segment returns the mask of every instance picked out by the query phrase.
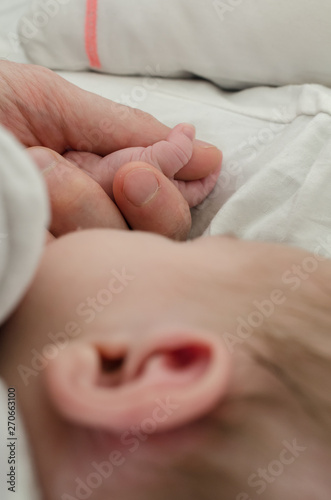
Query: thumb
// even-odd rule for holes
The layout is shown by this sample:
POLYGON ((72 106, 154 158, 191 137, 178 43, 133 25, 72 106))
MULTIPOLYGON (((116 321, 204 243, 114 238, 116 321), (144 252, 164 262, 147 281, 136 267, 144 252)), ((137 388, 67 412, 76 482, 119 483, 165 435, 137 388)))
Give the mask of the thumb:
POLYGON ((42 173, 47 185, 52 214, 51 218, 50 231, 55 237, 80 229, 99 227, 106 228, 127 229, 127 226, 120 212, 116 206, 99 185, 99 184, 77 167, 55 152, 46 148, 34 147, 26 150, 42 173))
MULTIPOLYGON (((61 123, 56 127, 62 137, 62 150, 56 148, 58 152, 63 153, 65 149, 88 152, 104 156, 121 149, 138 146, 146 147, 167 139, 171 129, 149 114, 138 109, 119 104, 100 96, 77 87, 55 74, 58 81, 58 88, 62 89, 56 93, 61 96, 61 123)), ((192 156, 187 165, 176 174, 176 180, 191 180, 202 179, 218 169, 222 160, 221 152, 213 145, 196 140, 194 144, 192 156)))
POLYGON ((68 145, 75 151, 81 151, 92 152, 103 156, 120 149, 137 146, 148 146, 166 138, 171 129, 164 125, 148 113, 115 102, 79 88, 66 81, 66 104, 64 112, 64 126, 68 145))
POLYGON ((191 216, 188 204, 173 183, 157 169, 148 163, 142 162, 132 162, 124 165, 117 172, 114 179, 113 190, 115 201, 125 219, 133 229, 152 232, 160 234, 176 240, 185 240, 191 228, 191 216))

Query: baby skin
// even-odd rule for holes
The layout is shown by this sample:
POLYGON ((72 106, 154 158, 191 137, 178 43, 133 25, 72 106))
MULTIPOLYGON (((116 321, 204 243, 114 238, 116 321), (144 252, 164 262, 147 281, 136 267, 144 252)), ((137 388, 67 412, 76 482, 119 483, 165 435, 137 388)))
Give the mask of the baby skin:
MULTIPOLYGON (((196 142, 194 126, 187 124, 182 124, 175 127, 169 134, 167 139, 147 147, 136 147, 124 149, 103 157, 94 154, 70 151, 63 158, 54 152, 54 162, 43 171, 48 185, 53 215, 50 230, 54 237, 80 228, 103 227, 126 229, 130 226, 136 229, 143 229, 173 237, 176 229, 171 227, 179 220, 183 220, 183 227, 179 234, 179 239, 185 239, 190 228, 190 208, 202 202, 215 186, 221 167, 222 155, 218 148, 205 144, 205 163, 198 167, 191 162, 196 142), (154 224, 146 227, 148 211, 153 210, 160 214, 154 224), (165 198, 169 206, 171 199, 172 213, 170 214, 162 210, 165 198)), ((43 148, 32 148, 27 150, 39 165, 43 164, 43 148)))
POLYGON ((331 488, 329 466, 331 459, 330 381, 331 331, 331 263, 321 256, 278 245, 242 241, 226 236, 203 238, 188 242, 176 242, 161 236, 140 232, 94 229, 67 234, 47 246, 34 282, 17 311, 2 329, 0 356, 1 375, 9 385, 15 387, 32 448, 43 500, 163 500, 167 499, 282 500, 329 500, 331 488))

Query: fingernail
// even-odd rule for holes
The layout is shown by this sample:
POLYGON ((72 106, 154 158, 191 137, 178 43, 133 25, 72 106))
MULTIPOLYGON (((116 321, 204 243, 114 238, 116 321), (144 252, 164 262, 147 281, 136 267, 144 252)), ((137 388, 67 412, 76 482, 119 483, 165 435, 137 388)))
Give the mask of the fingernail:
POLYGON ((123 192, 128 201, 137 207, 140 207, 145 205, 153 199, 160 187, 159 183, 156 177, 152 171, 148 169, 140 169, 142 168, 131 171, 127 174, 124 180, 123 192))
POLYGON ((209 149, 214 148, 219 149, 216 146, 204 141, 198 140, 196 140, 195 143, 198 146, 204 149, 209 149))
POLYGON ((195 127, 191 125, 187 124, 183 127, 182 132, 183 134, 191 140, 193 141, 195 137, 195 127))
POLYGON ((29 154, 40 169, 43 174, 47 174, 51 170, 55 168, 58 162, 56 156, 52 154, 49 150, 41 148, 33 148, 27 151, 29 154))

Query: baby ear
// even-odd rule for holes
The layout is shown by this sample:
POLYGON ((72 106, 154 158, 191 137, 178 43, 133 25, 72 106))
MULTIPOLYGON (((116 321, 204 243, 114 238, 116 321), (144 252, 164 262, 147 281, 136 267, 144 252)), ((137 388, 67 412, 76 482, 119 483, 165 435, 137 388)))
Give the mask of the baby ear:
POLYGON ((76 341, 62 352, 48 367, 46 381, 49 395, 58 411, 68 419, 76 423, 119 433, 133 426, 140 425, 145 419, 154 420, 158 432, 175 428, 205 415, 226 395, 231 371, 231 355, 218 335, 203 331, 199 332, 183 331, 165 332, 161 335, 153 335, 141 338, 139 344, 126 342, 120 345, 110 342, 76 341))

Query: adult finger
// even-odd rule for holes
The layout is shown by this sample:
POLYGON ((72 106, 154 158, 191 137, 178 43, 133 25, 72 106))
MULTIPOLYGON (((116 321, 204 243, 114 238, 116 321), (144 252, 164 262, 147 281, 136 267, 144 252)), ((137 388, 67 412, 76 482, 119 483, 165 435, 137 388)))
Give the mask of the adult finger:
MULTIPOLYGON (((0 106, 0 120, 26 147, 43 146, 62 154, 69 149, 73 150, 91 152, 104 156, 120 149, 136 146, 149 146, 161 140, 165 140, 171 130, 146 112, 115 103, 110 100, 79 88, 53 72, 43 67, 27 64, 19 64, 3 60, 0 75, 0 86, 2 90, 3 110, 0 106)), ((177 180, 189 180, 202 179, 219 167, 220 153, 217 148, 195 142, 193 155, 187 166, 176 174, 177 180)))
POLYGON ((88 175, 57 153, 46 148, 35 147, 27 150, 30 155, 42 171, 45 178, 49 194, 52 214, 50 228, 50 232, 56 237, 77 230, 97 227, 106 228, 127 229, 127 225, 117 207, 98 184, 88 175))
MULTIPOLYGON (((141 146, 145 147, 167 138, 171 129, 160 122, 148 113, 116 103, 110 100, 79 88, 56 75, 58 82, 58 95, 62 97, 60 109, 62 118, 59 127, 63 137, 61 154, 68 147, 74 150, 96 153, 103 156, 118 150, 130 147, 141 146)), ((191 180, 202 179, 218 168, 222 159, 221 153, 215 146, 196 140, 192 157, 186 166, 175 175, 177 180, 191 180)))
POLYGON ((143 161, 157 168, 171 180, 179 190, 191 207, 201 203, 214 187, 219 174, 220 166, 208 175, 202 179, 194 180, 177 180, 176 175, 188 162, 192 156, 195 133, 195 129, 190 125, 186 124, 182 124, 175 127, 170 133, 165 141, 161 141, 149 147, 140 147, 128 148, 117 151, 105 157, 101 157, 92 153, 76 152, 69 152, 65 154, 66 158, 81 168, 100 184, 106 193, 113 199, 113 188, 114 176, 121 166, 127 163, 135 161, 143 161))
POLYGON ((126 220, 133 229, 153 232, 164 235, 170 238, 178 240, 185 240, 191 228, 191 216, 188 204, 173 183, 161 172, 156 168, 149 164, 144 162, 131 162, 121 167, 115 175, 113 189, 115 200, 126 220))

